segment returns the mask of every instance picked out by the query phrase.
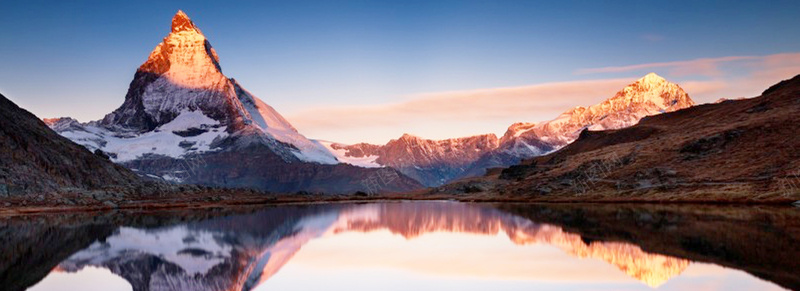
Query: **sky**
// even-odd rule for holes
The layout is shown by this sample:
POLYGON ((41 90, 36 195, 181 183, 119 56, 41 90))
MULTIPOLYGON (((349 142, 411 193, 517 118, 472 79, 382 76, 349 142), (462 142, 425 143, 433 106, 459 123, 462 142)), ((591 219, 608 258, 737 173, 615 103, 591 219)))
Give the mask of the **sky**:
POLYGON ((654 72, 682 86, 698 103, 712 102, 720 98, 753 97, 774 83, 800 73, 799 3, 792 1, 344 1, 5 1, 0 29, 0 93, 42 118, 68 116, 84 121, 97 120, 121 105, 135 70, 169 31, 171 18, 179 8, 186 12, 204 33, 220 56, 222 71, 283 114, 302 133, 311 138, 347 143, 365 142, 382 143, 406 133, 436 140, 487 133, 501 134, 514 122, 548 121, 570 107, 599 103, 646 73, 654 72))

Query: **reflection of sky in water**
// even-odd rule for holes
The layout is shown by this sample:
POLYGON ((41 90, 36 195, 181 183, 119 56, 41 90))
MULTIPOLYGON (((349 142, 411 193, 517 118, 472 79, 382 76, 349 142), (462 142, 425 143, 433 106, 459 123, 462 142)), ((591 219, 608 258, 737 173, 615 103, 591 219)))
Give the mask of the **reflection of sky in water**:
POLYGON ((190 230, 184 225, 144 231, 123 227, 104 244, 96 243, 73 255, 31 290, 87 290, 79 284, 105 285, 101 290, 131 290, 123 279, 105 269, 93 267, 112 264, 131 252, 151 254, 175 264, 191 275, 203 275, 210 269, 230 259, 231 250, 240 250, 250 261, 243 272, 231 275, 239 278, 222 278, 238 289, 243 282, 260 283, 254 290, 487 290, 523 290, 650 290, 656 287, 661 290, 781 290, 776 286, 740 271, 707 264, 690 263, 686 260, 645 252, 635 245, 610 242, 585 242, 577 235, 564 232, 558 227, 534 223, 526 219, 474 205, 450 203, 403 203, 362 205, 305 216, 289 228, 290 232, 276 239, 262 241, 237 234, 246 243, 217 240, 220 231, 190 230), (182 249, 191 249, 203 256, 186 256, 182 249), (69 274, 63 270, 78 271, 69 274))
MULTIPOLYGON (((505 235, 486 236, 467 234, 435 233, 408 240, 383 230, 369 233, 349 233, 311 241, 277 274, 261 285, 255 290, 374 290, 375 284, 380 284, 380 290, 605 290, 652 290, 649 286, 628 276, 612 265, 597 259, 578 258, 567 254, 561 249, 548 244, 522 245, 511 244, 505 235)), ((774 285, 760 280, 740 271, 722 268, 714 265, 693 263, 688 266, 684 272, 660 286, 657 290, 781 290, 774 285)))

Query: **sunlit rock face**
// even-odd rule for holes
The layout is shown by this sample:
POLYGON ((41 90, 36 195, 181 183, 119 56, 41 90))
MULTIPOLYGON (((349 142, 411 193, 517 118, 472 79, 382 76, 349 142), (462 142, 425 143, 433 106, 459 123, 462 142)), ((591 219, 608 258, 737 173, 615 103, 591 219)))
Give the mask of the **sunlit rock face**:
POLYGON ((187 225, 149 229, 120 228, 111 236, 75 254, 59 265, 59 270, 73 272, 87 266, 98 266, 106 268, 126 279, 134 286, 134 290, 250 290, 272 277, 311 241, 353 231, 367 233, 384 229, 410 240, 431 233, 464 233, 493 236, 503 232, 513 242, 521 247, 536 244, 552 245, 573 256, 601 260, 613 265, 630 276, 650 286, 657 286, 678 275, 689 265, 689 261, 646 252, 631 244, 611 242, 584 242, 579 235, 564 232, 561 228, 537 223, 490 208, 464 204, 434 202, 430 203, 396 203, 342 206, 314 211, 300 209, 298 214, 280 219, 280 213, 269 210, 250 216, 234 217, 187 225))

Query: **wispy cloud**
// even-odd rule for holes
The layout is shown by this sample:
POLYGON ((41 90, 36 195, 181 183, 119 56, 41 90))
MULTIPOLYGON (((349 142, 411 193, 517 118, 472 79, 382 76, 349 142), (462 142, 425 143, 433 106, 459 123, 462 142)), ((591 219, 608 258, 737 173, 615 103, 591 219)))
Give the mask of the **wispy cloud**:
POLYGON ((703 58, 684 61, 662 62, 640 64, 624 66, 615 66, 594 68, 577 69, 576 74, 618 73, 625 72, 629 72, 645 70, 666 69, 673 75, 690 75, 694 74, 698 75, 717 76, 722 72, 718 68, 721 63, 740 61, 758 60, 765 57, 751 56, 727 56, 729 57, 709 58, 703 58))

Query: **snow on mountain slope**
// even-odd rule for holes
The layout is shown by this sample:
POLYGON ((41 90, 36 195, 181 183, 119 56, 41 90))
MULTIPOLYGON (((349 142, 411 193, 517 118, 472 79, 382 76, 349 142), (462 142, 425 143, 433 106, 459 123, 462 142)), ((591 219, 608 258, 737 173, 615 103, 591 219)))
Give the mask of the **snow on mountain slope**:
POLYGON ((281 115, 273 108, 240 86, 235 80, 231 79, 239 100, 251 117, 253 124, 272 137, 281 142, 293 145, 300 151, 293 151, 298 159, 309 162, 315 162, 325 164, 335 164, 339 162, 332 152, 325 146, 317 141, 308 139, 302 135, 281 115))
POLYGON ((361 156, 357 156, 350 153, 348 147, 352 147, 349 145, 342 145, 337 143, 326 141, 317 141, 328 149, 332 153, 336 156, 337 160, 341 162, 361 167, 370 168, 379 168, 384 166, 378 163, 377 160, 380 156, 371 154, 365 154, 361 156))
POLYGON ((131 136, 121 136, 116 132, 103 127, 91 124, 67 127, 63 123, 72 122, 68 119, 54 123, 54 128, 63 128, 58 132, 63 136, 93 151, 99 149, 108 154, 113 162, 124 162, 134 160, 148 154, 154 154, 177 158, 190 154, 195 154, 218 150, 211 146, 213 142, 227 137, 226 126, 221 126, 219 121, 214 120, 197 111, 183 111, 175 119, 156 128, 155 130, 131 136))

